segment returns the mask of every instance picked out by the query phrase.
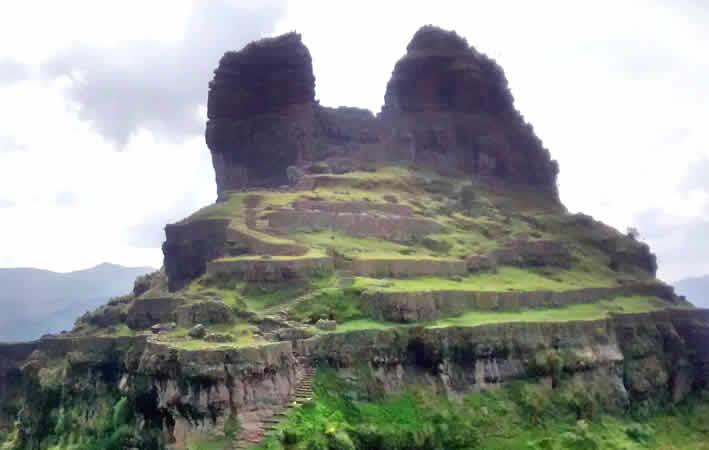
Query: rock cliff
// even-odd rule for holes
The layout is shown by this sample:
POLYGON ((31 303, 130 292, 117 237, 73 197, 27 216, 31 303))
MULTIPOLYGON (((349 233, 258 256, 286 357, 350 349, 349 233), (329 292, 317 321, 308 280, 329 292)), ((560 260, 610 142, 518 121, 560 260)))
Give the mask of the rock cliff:
POLYGON ((406 55, 397 63, 387 87, 384 107, 377 117, 367 111, 354 108, 325 108, 315 102, 314 79, 310 54, 298 35, 293 33, 252 43, 239 52, 227 52, 221 60, 210 85, 206 139, 212 155, 220 198, 226 191, 258 186, 279 186, 289 184, 288 168, 294 166, 307 167, 319 161, 335 158, 348 158, 357 162, 377 160, 410 161, 448 170, 459 169, 467 173, 499 178, 509 183, 524 183, 547 193, 555 200, 557 166, 532 130, 516 110, 502 69, 490 58, 471 47, 457 34, 427 25, 417 32, 408 46, 406 55))

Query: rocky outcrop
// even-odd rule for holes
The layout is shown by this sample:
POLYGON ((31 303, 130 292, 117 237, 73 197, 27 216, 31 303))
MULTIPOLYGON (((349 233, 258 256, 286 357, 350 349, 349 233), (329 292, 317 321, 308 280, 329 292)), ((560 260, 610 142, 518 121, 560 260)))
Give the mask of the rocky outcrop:
POLYGON ((648 245, 620 232, 588 215, 580 214, 566 215, 560 218, 558 226, 562 227, 569 235, 573 239, 583 243, 592 245, 610 256, 608 267, 617 271, 629 268, 638 268, 655 277, 657 269, 657 261, 656 256, 650 250, 648 245))
POLYGON ((381 116, 384 121, 392 125, 394 146, 409 153, 413 159, 441 167, 460 168, 470 173, 493 176, 512 182, 522 181, 556 196, 556 178, 558 167, 529 126, 515 109, 503 70, 494 60, 468 46, 467 42, 455 33, 431 26, 425 26, 418 30, 407 47, 407 54, 398 61, 388 84, 381 116))
POLYGON ((315 102, 314 79, 310 54, 297 34, 292 33, 251 43, 239 52, 228 52, 222 58, 210 84, 206 140, 212 154, 220 198, 225 191, 255 186, 280 186, 300 179, 298 166, 307 168, 315 162, 328 160, 327 172, 346 173, 360 161, 411 161, 444 169, 461 169, 469 173, 500 178, 507 182, 529 184, 557 199, 556 182, 557 166, 532 130, 515 109, 503 70, 493 60, 469 46, 465 40, 454 33, 426 25, 415 34, 404 57, 397 62, 387 88, 382 113, 376 117, 368 111, 352 108, 324 108, 315 102), (334 164, 338 158, 347 165, 334 164))
POLYGON ((188 281, 205 273, 207 262, 225 255, 227 251, 227 228, 230 220, 222 219, 214 219, 212 220, 199 220, 174 224, 169 224, 165 226, 166 241, 163 243, 164 265, 168 280, 168 286, 170 290, 176 290, 184 286, 188 281))
POLYGON ((184 299, 177 297, 153 297, 149 298, 140 298, 132 302, 127 310, 126 317, 126 322, 130 328, 137 329, 146 329, 157 323, 176 322, 176 312, 178 307, 184 303, 184 299))
POLYGON ((309 50, 302 44, 299 34, 290 33, 274 38, 270 38, 251 43, 239 52, 228 52, 222 58, 211 82, 208 99, 208 118, 206 140, 211 151, 219 192, 251 186, 276 186, 288 183, 286 170, 304 157, 311 144, 315 119, 314 78, 309 50))
POLYGON ((380 291, 366 291, 360 296, 364 306, 374 319, 403 322, 433 320, 462 313, 473 309, 486 311, 497 310, 513 311, 522 308, 533 308, 558 307, 591 302, 623 296, 642 295, 659 297, 671 301, 676 301, 671 287, 660 283, 649 283, 616 287, 600 287, 561 291, 505 291, 501 292, 487 291, 455 290, 407 291, 396 292, 380 291))

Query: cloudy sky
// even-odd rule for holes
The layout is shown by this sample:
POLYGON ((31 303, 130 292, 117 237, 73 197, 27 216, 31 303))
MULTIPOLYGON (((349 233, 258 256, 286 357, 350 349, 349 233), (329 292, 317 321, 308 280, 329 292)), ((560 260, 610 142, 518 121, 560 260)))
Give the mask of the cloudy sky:
POLYGON ((709 9, 702 0, 625 2, 605 1, 431 1, 197 0, 48 1, 26 0, 4 5, 0 29, 0 267, 29 266, 68 271, 107 261, 128 265, 160 265, 164 223, 176 221, 215 199, 216 191, 210 157, 203 138, 207 84, 222 52, 241 48, 251 40, 293 30, 300 32, 313 57, 318 99, 327 106, 347 105, 380 110, 387 79, 417 27, 429 23, 456 30, 478 49, 497 59, 506 71, 517 106, 561 165, 560 186, 562 200, 572 212, 583 211, 620 229, 635 225, 660 257, 660 277, 670 280, 709 273, 709 127, 709 9))

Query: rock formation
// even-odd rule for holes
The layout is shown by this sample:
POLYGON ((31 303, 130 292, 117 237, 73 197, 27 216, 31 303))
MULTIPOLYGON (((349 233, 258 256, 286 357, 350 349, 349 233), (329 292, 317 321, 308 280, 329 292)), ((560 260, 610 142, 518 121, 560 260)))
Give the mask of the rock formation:
POLYGON ((408 147, 416 160, 454 168, 460 168, 470 173, 495 176, 515 182, 521 182, 536 186, 555 195, 557 166, 532 130, 515 109, 503 70, 496 62, 468 45, 466 41, 454 32, 445 31, 432 26, 425 26, 418 30, 407 47, 407 54, 398 61, 387 87, 384 105, 381 116, 394 132, 394 147, 404 150, 408 147))
POLYGON ((219 196, 226 191, 258 186, 272 187, 289 184, 288 167, 307 166, 319 161, 341 157, 357 161, 383 160, 412 161, 446 169, 461 169, 468 173, 500 178, 507 182, 529 184, 557 198, 556 183, 557 166, 532 130, 516 110, 503 71, 493 60, 471 47, 459 35, 427 25, 417 32, 408 46, 406 55, 397 63, 387 87, 384 107, 377 118, 368 111, 355 108, 324 108, 314 101, 314 79, 310 54, 298 35, 293 33, 252 43, 239 52, 225 53, 210 84, 206 140, 212 154, 219 196))

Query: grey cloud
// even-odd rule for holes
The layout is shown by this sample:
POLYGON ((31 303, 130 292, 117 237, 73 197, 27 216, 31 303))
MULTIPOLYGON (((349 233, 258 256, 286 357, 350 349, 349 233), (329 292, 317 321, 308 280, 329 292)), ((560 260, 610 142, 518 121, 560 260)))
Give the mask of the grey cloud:
POLYGON ((9 59, 0 60, 0 84, 7 84, 16 82, 27 78, 30 73, 28 67, 16 61, 9 59))
POLYGON ((258 8, 224 0, 196 2, 181 44, 172 46, 141 42, 126 44, 109 52, 89 47, 73 48, 45 64, 41 71, 46 77, 81 74, 69 93, 79 105, 82 119, 90 121, 103 136, 121 146, 138 128, 145 127, 166 137, 177 139, 202 132, 204 125, 198 115, 198 106, 206 104, 208 81, 224 51, 240 49, 248 42, 270 32, 278 19, 285 13, 286 0, 270 0, 260 3, 258 8))

